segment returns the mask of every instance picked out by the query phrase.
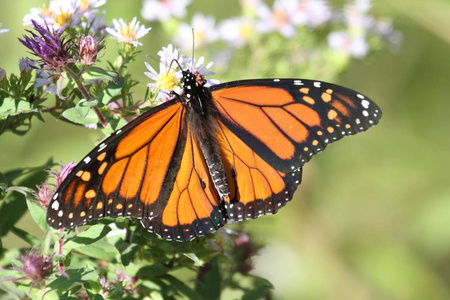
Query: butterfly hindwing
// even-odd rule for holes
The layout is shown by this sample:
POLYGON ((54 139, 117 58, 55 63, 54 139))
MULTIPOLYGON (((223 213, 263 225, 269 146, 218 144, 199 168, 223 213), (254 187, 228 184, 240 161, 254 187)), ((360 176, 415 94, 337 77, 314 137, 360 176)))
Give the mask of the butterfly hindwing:
POLYGON ((180 147, 175 155, 178 167, 171 192, 162 214, 153 218, 145 218, 141 220, 142 223, 147 230, 156 233, 167 240, 185 241, 189 241, 195 238, 215 231, 226 223, 225 216, 220 206, 218 194, 215 188, 199 144, 194 135, 190 127, 186 125, 186 131, 183 133, 185 144, 180 147))
POLYGON ((252 149, 223 124, 219 121, 218 141, 221 146, 221 150, 222 158, 227 176, 230 189, 230 195, 225 201, 225 206, 229 220, 238 221, 255 218, 264 215, 275 213, 288 202, 292 199, 293 194, 301 181, 301 168, 293 168, 288 172, 282 172, 274 168, 264 160, 252 149))

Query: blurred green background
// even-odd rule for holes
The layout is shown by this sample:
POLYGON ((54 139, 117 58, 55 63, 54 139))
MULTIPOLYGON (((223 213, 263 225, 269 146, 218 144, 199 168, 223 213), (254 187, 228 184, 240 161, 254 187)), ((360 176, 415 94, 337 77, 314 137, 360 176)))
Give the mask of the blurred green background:
MULTIPOLYGON (((303 181, 292 203, 275 215, 247 222, 244 226, 267 245, 254 262, 254 273, 269 279, 274 285, 276 297, 282 299, 428 299, 450 299, 450 145, 448 120, 450 116, 450 1, 439 0, 425 1, 373 1, 372 14, 392 17, 395 28, 403 33, 403 42, 398 51, 381 50, 363 61, 355 60, 337 83, 369 95, 383 109, 383 117, 379 125, 365 133, 344 140, 331 146, 305 166, 303 181)), ((0 137, 0 171, 23 167, 42 165, 50 156, 57 162, 79 161, 101 137, 100 133, 47 117, 45 124, 34 119, 32 130, 23 138, 7 132, 0 137)), ((27 55, 25 49, 16 39, 24 33, 22 18, 33 7, 42 6, 42 1, 3 1, 0 12, 1 28, 10 28, 11 32, 0 36, 0 66, 10 73, 18 73, 18 59, 27 55)), ((189 16, 198 11, 221 18, 232 14, 237 8, 237 1, 219 4, 214 1, 197 1, 188 8, 189 16)), ((129 1, 123 10, 124 1, 111 1, 105 6, 107 23, 118 17, 128 20, 140 14, 141 1, 129 1)), ((170 40, 153 29, 143 40, 143 53, 154 55, 161 46, 167 45, 170 40)), ((145 58, 143 54, 131 69, 144 84, 145 58)), ((240 70, 229 70, 228 74, 216 74, 215 78, 225 81, 235 78, 240 70)), ((9 236, 3 246, 7 248, 22 245, 20 241, 9 236)), ((19 225, 22 229, 33 230, 30 219, 24 218, 19 225)), ((145 87, 142 83, 134 97, 140 98, 145 87)), ((108 43, 108 51, 114 53, 115 43, 108 43)), ((282 74, 302 79, 302 74, 282 74)), ((342 5, 343 1, 334 1, 335 6, 342 5)))

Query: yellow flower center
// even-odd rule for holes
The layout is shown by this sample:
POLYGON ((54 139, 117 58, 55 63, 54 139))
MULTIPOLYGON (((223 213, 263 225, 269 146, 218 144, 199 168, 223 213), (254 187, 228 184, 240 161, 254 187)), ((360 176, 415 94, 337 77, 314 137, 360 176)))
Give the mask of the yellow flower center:
POLYGON ((194 32, 195 42, 197 46, 199 46, 204 44, 205 42, 206 44, 206 33, 203 31, 196 31, 194 32))
POLYGON ((88 10, 90 6, 89 4, 89 0, 80 0, 79 3, 79 7, 81 12, 87 11, 88 10))
POLYGON ((123 39, 129 43, 130 43, 136 39, 136 34, 135 36, 136 30, 135 28, 130 28, 130 25, 132 24, 129 24, 120 30, 120 34, 123 38, 123 39))
POLYGON ((178 81, 176 77, 174 75, 174 71, 172 71, 170 72, 165 74, 159 77, 158 82, 158 88, 167 91, 173 91, 178 81))
POLYGON ((50 17, 52 14, 52 12, 48 9, 46 5, 45 4, 42 6, 43 7, 39 9, 39 13, 46 16, 50 17))
POLYGON ((74 15, 68 12, 65 12, 61 10, 59 15, 56 15, 54 18, 55 22, 61 27, 62 27, 67 24, 72 20, 73 16, 74 15))
POLYGON ((249 40, 253 33, 253 29, 251 25, 247 24, 243 24, 240 29, 240 36, 245 40, 249 40))

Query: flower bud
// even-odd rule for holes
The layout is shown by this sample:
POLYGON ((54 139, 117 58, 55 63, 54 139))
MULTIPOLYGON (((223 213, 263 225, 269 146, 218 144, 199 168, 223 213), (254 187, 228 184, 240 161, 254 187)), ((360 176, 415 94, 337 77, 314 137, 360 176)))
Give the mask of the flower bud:
POLYGON ((54 271, 54 266, 53 255, 48 256, 36 251, 35 249, 31 251, 27 251, 24 255, 19 256, 19 260, 23 266, 21 267, 16 267, 15 269, 21 272, 25 275, 23 279, 29 279, 33 281, 33 284, 37 284, 42 281, 48 278, 54 271))
POLYGON ((97 58, 98 48, 98 44, 92 36, 88 35, 89 36, 85 36, 81 37, 80 41, 79 50, 79 55, 81 64, 88 66, 92 65, 96 62, 97 58))

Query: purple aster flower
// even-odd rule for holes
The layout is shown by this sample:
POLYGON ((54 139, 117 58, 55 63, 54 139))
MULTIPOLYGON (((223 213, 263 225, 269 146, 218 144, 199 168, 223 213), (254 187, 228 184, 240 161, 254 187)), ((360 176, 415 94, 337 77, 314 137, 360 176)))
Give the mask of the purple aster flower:
POLYGON ((60 74, 62 69, 70 63, 74 63, 75 59, 72 58, 70 53, 73 47, 73 41, 62 35, 64 31, 63 29, 52 29, 47 25, 41 25, 33 20, 32 23, 35 30, 38 34, 35 33, 29 30, 25 30, 32 35, 30 36, 23 35, 24 39, 19 39, 20 42, 29 49, 30 49, 32 53, 41 59, 37 61, 43 64, 40 68, 47 70, 54 70, 60 74))
POLYGON ((65 98, 59 93, 62 91, 61 80, 62 77, 55 73, 51 70, 47 70, 47 72, 45 72, 41 70, 37 70, 37 78, 36 76, 34 87, 36 88, 40 87, 44 87, 43 91, 46 93, 57 95, 61 98, 65 98))
POLYGON ((22 273, 24 275, 18 278, 14 277, 6 277, 1 279, 0 281, 4 281, 31 280, 30 292, 33 287, 34 287, 46 280, 53 274, 58 273, 68 278, 68 276, 65 272, 56 270, 56 264, 54 264, 54 255, 45 255, 40 252, 36 250, 27 250, 24 255, 20 255, 18 259, 21 265, 22 266, 13 266, 12 268, 22 273))
POLYGON ((19 61, 19 68, 21 72, 25 72, 26 73, 31 72, 31 70, 35 69, 35 62, 27 57, 25 58, 21 58, 19 61))
POLYGON ((14 268, 24 273, 23 279, 27 279, 32 280, 34 284, 38 284, 41 281, 49 277, 55 270, 53 260, 53 255, 46 256, 34 250, 35 251, 28 251, 23 255, 19 256, 19 261, 24 265, 20 268, 16 267, 14 268))

